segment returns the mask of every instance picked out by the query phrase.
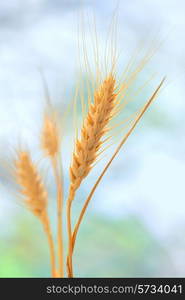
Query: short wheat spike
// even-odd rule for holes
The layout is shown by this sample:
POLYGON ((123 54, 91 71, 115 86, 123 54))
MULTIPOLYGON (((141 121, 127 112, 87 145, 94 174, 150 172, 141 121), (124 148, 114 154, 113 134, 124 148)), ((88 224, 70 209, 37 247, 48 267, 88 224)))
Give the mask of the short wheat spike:
POLYGON ((82 181, 88 174, 92 168, 95 162, 102 144, 102 137, 107 133, 108 129, 108 124, 114 114, 114 109, 116 105, 115 80, 114 76, 111 73, 103 82, 98 89, 94 92, 94 102, 90 104, 89 110, 85 119, 81 130, 81 134, 80 138, 76 140, 75 149, 73 156, 72 162, 70 168, 70 185, 69 196, 67 202, 67 215, 68 237, 68 256, 69 258, 67 262, 68 274, 69 277, 73 277, 72 262, 72 247, 71 224, 71 205, 74 198, 76 190, 78 189, 82 181))
POLYGON ((26 206, 30 209, 35 216, 39 218, 43 225, 45 233, 46 233, 49 245, 50 250, 51 268, 52 276, 54 277, 56 276, 55 263, 54 245, 51 231, 49 219, 47 211, 47 192, 40 176, 35 165, 34 165, 32 161, 29 153, 25 151, 19 151, 18 156, 15 162, 15 169, 16 181, 20 187, 20 192, 24 198, 26 206))
POLYGON ((59 154, 60 150, 60 134, 59 129, 56 118, 54 112, 49 114, 45 114, 43 126, 41 134, 41 144, 42 148, 45 153, 49 157, 51 161, 54 174, 57 187, 57 233, 58 249, 59 271, 60 277, 64 277, 63 256, 63 239, 62 218, 63 196, 63 183, 62 176, 59 171, 59 164, 57 155, 59 154))

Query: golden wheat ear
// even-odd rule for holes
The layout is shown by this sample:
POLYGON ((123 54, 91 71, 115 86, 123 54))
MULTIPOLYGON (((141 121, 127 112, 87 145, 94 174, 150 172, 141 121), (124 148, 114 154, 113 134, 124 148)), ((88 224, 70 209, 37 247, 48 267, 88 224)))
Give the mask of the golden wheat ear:
POLYGON ((19 191, 23 198, 23 200, 28 208, 35 216, 39 218, 39 219, 43 225, 45 233, 46 233, 49 245, 50 250, 51 270, 52 276, 55 277, 56 275, 55 264, 55 260, 54 245, 51 230, 49 219, 47 211, 48 201, 47 192, 41 177, 38 172, 36 165, 32 161, 29 152, 20 150, 19 149, 17 157, 15 161, 15 174, 16 182, 20 187, 19 191))
POLYGON ((76 140, 75 148, 72 161, 70 168, 70 187, 74 192, 78 189, 82 181, 88 174, 92 168, 98 156, 100 149, 102 145, 102 137, 107 133, 108 129, 107 125, 112 118, 115 105, 116 96, 115 89, 115 79, 111 73, 104 81, 100 87, 95 91, 94 98, 94 102, 90 104, 89 110, 82 126, 80 138, 76 140))

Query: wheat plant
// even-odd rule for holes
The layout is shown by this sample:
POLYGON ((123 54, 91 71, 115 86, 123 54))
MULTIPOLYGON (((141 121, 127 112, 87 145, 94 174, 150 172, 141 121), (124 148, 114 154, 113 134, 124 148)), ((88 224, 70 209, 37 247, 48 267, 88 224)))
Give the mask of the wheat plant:
MULTIPOLYGON (((144 56, 134 70, 132 70, 133 59, 129 62, 122 75, 118 78, 116 70, 117 58, 115 49, 111 44, 110 51, 110 55, 104 54, 105 59, 104 68, 100 65, 99 51, 97 42, 95 50, 95 64, 96 68, 94 81, 86 52, 84 54, 84 60, 90 83, 86 81, 86 85, 88 92, 88 102, 87 109, 83 111, 84 116, 80 130, 74 141, 74 145, 71 162, 69 168, 69 187, 67 199, 64 199, 64 190, 61 160, 61 131, 60 120, 50 102, 43 115, 43 123, 40 135, 40 145, 44 158, 49 160, 56 186, 57 220, 57 233, 56 246, 50 224, 50 219, 48 213, 48 204, 49 202, 47 188, 41 175, 39 174, 38 165, 33 162, 30 152, 26 149, 22 148, 18 150, 14 163, 15 171, 15 180, 19 187, 19 191, 23 202, 27 207, 40 221, 48 240, 50 254, 51 272, 51 277, 73 277, 73 254, 76 240, 80 226, 89 203, 93 196, 104 175, 122 148, 122 147, 150 105, 158 95, 164 82, 165 78, 162 79, 152 94, 146 102, 133 116, 128 119, 127 129, 120 139, 117 147, 108 161, 101 173, 98 177, 88 196, 84 201, 83 206, 74 226, 72 226, 72 205, 75 204, 76 193, 80 188, 82 183, 87 177, 101 156, 102 152, 107 151, 104 146, 111 137, 111 132, 118 114, 123 110, 129 101, 126 97, 128 90, 132 83, 136 81, 138 75, 153 55, 157 48, 155 48, 144 56), (68 239, 66 259, 64 256, 64 218, 67 218, 66 229, 68 239)), ((122 124, 127 121, 123 120, 122 124)))

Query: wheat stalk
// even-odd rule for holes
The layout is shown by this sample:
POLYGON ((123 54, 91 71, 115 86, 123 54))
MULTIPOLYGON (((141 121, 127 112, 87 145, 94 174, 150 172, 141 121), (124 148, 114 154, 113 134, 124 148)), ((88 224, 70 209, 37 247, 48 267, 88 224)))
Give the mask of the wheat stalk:
POLYGON ((95 191, 98 186, 104 175, 115 158, 118 154, 122 147, 124 145, 128 138, 131 134, 142 117, 151 104, 156 98, 165 80, 165 78, 164 77, 152 95, 143 107, 141 111, 138 115, 134 120, 132 125, 126 134, 125 134, 117 148, 108 162, 101 173, 94 185, 89 195, 86 200, 82 209, 79 217, 75 226, 72 236, 72 251, 74 251, 74 248, 77 235, 80 225, 89 203, 95 191))
POLYGON ((55 260, 54 245, 51 230, 49 219, 47 211, 47 205, 48 201, 47 196, 47 192, 43 183, 41 177, 38 172, 36 167, 32 161, 30 155, 27 151, 22 151, 22 150, 18 152, 18 156, 15 162, 15 171, 16 181, 20 187, 20 194, 24 197, 24 201, 26 205, 36 217, 38 217, 43 225, 45 233, 46 233, 50 250, 51 270, 52 276, 55 277, 56 275, 55 260))
POLYGON ((62 175, 59 170, 59 165, 57 157, 60 151, 60 134, 55 115, 50 113, 51 114, 46 113, 44 119, 43 126, 41 136, 41 144, 42 148, 46 155, 50 158, 55 178, 57 189, 57 231, 58 251, 59 273, 60 277, 64 277, 63 253, 63 239, 62 218, 63 196, 63 182, 62 175))
POLYGON ((68 237, 68 258, 67 262, 68 272, 68 276, 71 277, 73 276, 72 263, 72 243, 71 220, 71 206, 76 192, 84 178, 86 177, 92 168, 99 154, 99 151, 103 143, 102 138, 107 132, 109 130, 107 126, 109 122, 112 118, 114 114, 114 110, 116 105, 115 80, 114 76, 111 73, 103 82, 98 89, 94 92, 94 102, 90 104, 89 110, 85 119, 81 130, 81 134, 80 138, 76 140, 75 150, 74 150, 72 162, 70 168, 70 181, 69 196, 67 202, 67 215, 68 237))

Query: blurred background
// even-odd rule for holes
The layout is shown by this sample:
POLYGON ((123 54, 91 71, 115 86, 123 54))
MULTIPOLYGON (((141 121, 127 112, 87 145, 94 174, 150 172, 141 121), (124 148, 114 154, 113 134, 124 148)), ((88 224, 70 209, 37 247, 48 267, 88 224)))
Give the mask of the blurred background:
MULTIPOLYGON (((127 109, 131 112, 150 95, 163 76, 167 75, 167 84, 157 100, 148 111, 120 153, 103 179, 92 200, 79 232, 74 258, 75 275, 79 277, 185 277, 185 194, 184 185, 185 163, 185 109, 184 90, 185 44, 184 40, 185 20, 184 16, 185 4, 184 0, 134 0, 128 1, 120 0, 118 11, 118 47, 120 51, 119 69, 123 67, 130 55, 142 40, 159 39, 162 43, 157 52, 138 80, 138 85, 142 85, 145 79, 156 73, 156 79, 144 92, 139 94, 127 109)), ((50 212, 54 233, 55 231, 55 186, 48 162, 43 160, 39 145, 40 128, 45 104, 45 100, 40 70, 45 74, 53 104, 61 115, 73 98, 78 71, 77 39, 78 35, 77 25, 82 11, 86 15, 95 15, 100 46, 104 43, 117 2, 112 0, 8 0, 0 2, 0 277, 46 277, 50 276, 47 242, 39 222, 18 200, 14 184, 10 178, 9 169, 14 157, 14 150, 20 141, 30 148, 35 160, 41 160, 40 170, 45 178, 50 195, 50 212)), ((73 142, 72 111, 67 116, 62 146, 64 163, 65 192, 67 196, 68 180, 68 170, 73 142)), ((95 168, 81 188, 73 206, 73 216, 75 221, 84 200, 108 157, 95 168)), ((110 148, 108 154, 114 149, 110 148)))

